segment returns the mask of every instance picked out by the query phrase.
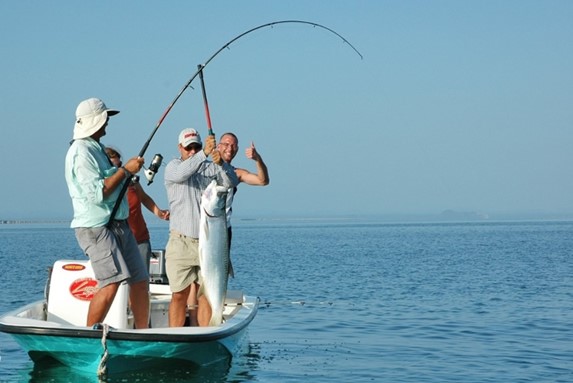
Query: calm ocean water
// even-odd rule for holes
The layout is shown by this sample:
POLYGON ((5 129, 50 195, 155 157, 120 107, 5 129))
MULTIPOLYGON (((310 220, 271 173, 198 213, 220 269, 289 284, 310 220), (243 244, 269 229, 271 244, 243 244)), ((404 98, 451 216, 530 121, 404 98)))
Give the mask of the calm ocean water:
MULTIPOLYGON (((192 369, 179 365, 156 371, 145 371, 109 378, 113 382, 459 382, 573 382, 573 222, 501 222, 392 224, 372 220, 281 220, 237 221, 234 226, 233 257, 236 273, 230 288, 240 288, 261 298, 261 309, 253 322, 242 354, 210 368, 192 369)), ((42 297, 48 267, 56 260, 64 258, 82 259, 72 231, 63 225, 0 225, 0 263, 2 267, 0 309, 2 313, 42 297)), ((53 365, 34 365, 9 335, 0 333, 0 382, 84 382, 90 380, 62 367, 53 365)), ((152 241, 155 248, 165 247, 168 229, 158 225, 152 232, 152 241)))

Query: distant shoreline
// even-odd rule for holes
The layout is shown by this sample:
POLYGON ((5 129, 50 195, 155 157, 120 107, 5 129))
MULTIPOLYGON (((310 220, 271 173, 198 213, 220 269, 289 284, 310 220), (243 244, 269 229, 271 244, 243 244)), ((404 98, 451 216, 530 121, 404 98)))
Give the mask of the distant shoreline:
MULTIPOLYGON (((252 216, 246 215, 238 215, 234 217, 233 221, 237 223, 242 222, 246 223, 251 222, 274 221, 311 221, 352 220, 361 219, 369 221, 392 222, 400 223, 425 222, 488 222, 511 221, 573 221, 573 213, 566 212, 562 213, 541 212, 507 213, 488 214, 469 211, 462 211, 446 210, 442 212, 435 214, 428 213, 424 214, 394 214, 390 213, 386 214, 318 214, 313 215, 295 214, 264 214, 252 216)), ((0 226, 7 225, 37 225, 60 224, 70 225, 72 219, 41 218, 29 219, 22 219, 0 219, 0 226)), ((156 217, 151 217, 147 225, 152 226, 159 224, 168 226, 168 222, 153 219, 156 217)))
POLYGON ((22 224, 52 224, 56 223, 59 224, 63 224, 70 223, 70 220, 54 220, 38 219, 34 220, 24 219, 16 219, 12 220, 0 220, 0 225, 22 224))

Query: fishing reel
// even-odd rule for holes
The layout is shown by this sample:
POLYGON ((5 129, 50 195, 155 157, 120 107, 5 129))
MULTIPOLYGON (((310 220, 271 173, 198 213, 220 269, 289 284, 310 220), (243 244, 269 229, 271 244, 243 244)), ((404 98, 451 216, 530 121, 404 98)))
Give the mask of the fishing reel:
POLYGON ((155 154, 148 168, 149 169, 146 169, 144 173, 148 181, 148 186, 152 183, 156 173, 158 172, 159 168, 162 164, 163 158, 161 154, 155 154))

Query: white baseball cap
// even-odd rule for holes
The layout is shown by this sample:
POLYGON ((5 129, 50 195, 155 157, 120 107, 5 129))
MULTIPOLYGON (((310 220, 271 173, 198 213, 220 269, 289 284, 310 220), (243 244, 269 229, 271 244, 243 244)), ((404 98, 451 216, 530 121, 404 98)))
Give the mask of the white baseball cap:
POLYGON ((191 128, 187 128, 187 129, 182 130, 179 136, 179 142, 184 148, 192 143, 197 143, 201 145, 202 145, 202 143, 201 138, 199 134, 196 130, 191 128))
POLYGON ((97 98, 90 98, 80 102, 76 110, 76 120, 73 133, 73 139, 79 139, 88 137, 99 130, 104 125, 107 120, 108 116, 112 116, 120 112, 117 110, 108 108, 103 101, 97 98))

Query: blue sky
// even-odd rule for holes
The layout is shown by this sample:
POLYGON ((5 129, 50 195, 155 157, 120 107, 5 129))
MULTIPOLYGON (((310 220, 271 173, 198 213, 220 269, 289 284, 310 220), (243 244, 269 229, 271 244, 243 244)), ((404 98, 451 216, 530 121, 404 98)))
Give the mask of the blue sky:
MULTIPOLYGON (((254 170, 242 151, 253 140, 270 169, 271 185, 263 188, 241 186, 235 204, 236 216, 387 214, 438 214, 447 209, 495 214, 524 213, 573 214, 573 70, 573 1, 348 1, 318 0, 314 1, 181 1, 157 2, 0 1, 1 97, 2 128, 0 151, 4 159, 0 192, 0 219, 71 219, 72 211, 63 173, 64 158, 72 132, 75 107, 83 98, 99 97, 122 113, 112 119, 104 143, 119 147, 125 157, 137 154, 174 96, 204 61, 229 40, 255 26, 278 20, 297 19, 320 23, 340 33, 364 55, 363 60, 337 37, 319 28, 291 24, 262 29, 239 40, 213 60, 205 70, 205 80, 215 134, 232 131, 239 135, 241 147, 234 164, 254 170)), ((195 81, 179 100, 158 131, 145 156, 147 165, 155 153, 161 153, 167 161, 177 156, 177 135, 182 128, 191 127, 207 133, 199 81, 195 81)), ((167 207, 162 170, 147 191, 163 207, 167 207)))

